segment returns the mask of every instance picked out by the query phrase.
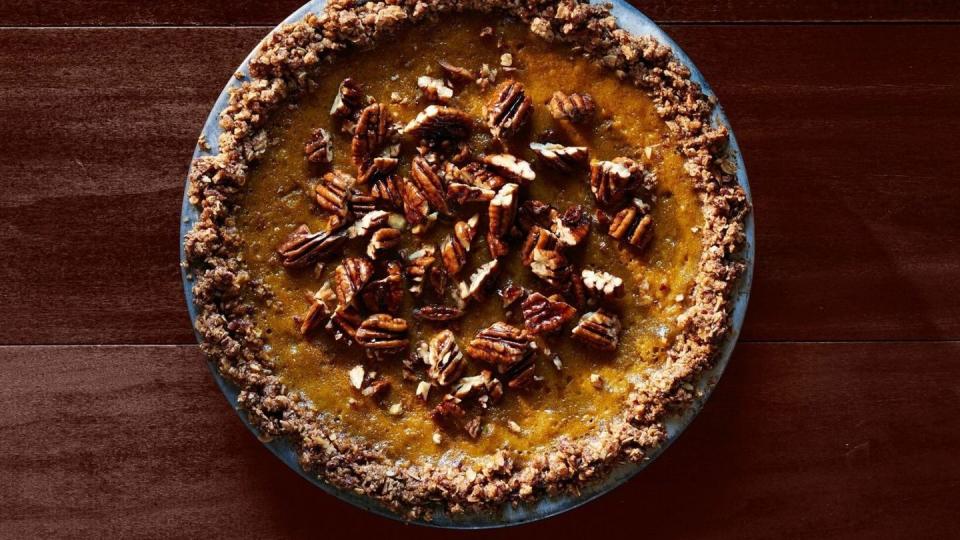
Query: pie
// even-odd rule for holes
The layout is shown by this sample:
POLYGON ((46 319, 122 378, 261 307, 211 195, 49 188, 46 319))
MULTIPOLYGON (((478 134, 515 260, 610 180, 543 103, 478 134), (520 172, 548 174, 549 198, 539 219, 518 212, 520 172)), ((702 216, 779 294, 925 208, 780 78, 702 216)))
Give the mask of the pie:
POLYGON ((453 2, 356 3, 340 1, 274 32, 262 43, 220 118, 219 150, 196 159, 191 168, 190 202, 200 207, 200 219, 184 240, 204 351, 240 390, 238 404, 265 437, 287 437, 297 445, 303 468, 335 485, 369 496, 411 517, 427 518, 436 510, 469 511, 575 489, 602 476, 618 462, 642 460, 665 439, 664 415, 694 398, 691 382, 711 362, 728 330, 731 291, 744 266, 738 261, 749 204, 736 181, 725 128, 710 124, 712 105, 666 45, 622 31, 606 7, 570 0, 453 2))

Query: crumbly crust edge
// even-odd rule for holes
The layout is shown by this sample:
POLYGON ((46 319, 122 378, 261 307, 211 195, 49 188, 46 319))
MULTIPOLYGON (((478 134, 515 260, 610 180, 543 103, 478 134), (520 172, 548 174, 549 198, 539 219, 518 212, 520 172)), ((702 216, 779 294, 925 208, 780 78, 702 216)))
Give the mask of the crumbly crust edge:
POLYGON ((633 36, 618 26, 608 7, 575 0, 443 0, 432 2, 401 0, 365 4, 346 0, 331 0, 326 9, 269 34, 249 64, 251 78, 230 91, 230 101, 220 117, 219 154, 198 157, 191 166, 188 200, 200 209, 199 219, 183 241, 198 312, 195 327, 203 339, 200 346, 222 374, 240 388, 238 404, 264 437, 288 437, 296 442, 304 469, 343 489, 374 498, 408 517, 429 519, 431 512, 440 507, 456 512, 510 501, 517 502, 573 489, 599 477, 620 461, 641 461, 666 438, 662 420, 671 407, 689 403, 695 396, 692 381, 713 359, 729 328, 730 294, 744 267, 735 257, 744 243, 744 220, 750 207, 726 156, 727 128, 709 125, 713 106, 669 48, 649 36, 633 36), (646 90, 678 142, 686 170, 701 198, 704 216, 703 249, 690 307, 678 318, 682 330, 663 364, 629 395, 622 414, 598 427, 589 437, 559 440, 552 449, 522 463, 506 451, 453 464, 420 464, 386 459, 380 452, 326 428, 307 398, 282 385, 264 348, 262 336, 252 322, 252 307, 242 302, 242 291, 259 288, 238 257, 241 244, 232 207, 247 179, 249 167, 267 148, 266 126, 271 112, 289 99, 311 88, 315 68, 347 49, 370 46, 389 36, 398 27, 465 10, 502 12, 518 18, 543 39, 568 43, 616 73, 623 80, 646 90))

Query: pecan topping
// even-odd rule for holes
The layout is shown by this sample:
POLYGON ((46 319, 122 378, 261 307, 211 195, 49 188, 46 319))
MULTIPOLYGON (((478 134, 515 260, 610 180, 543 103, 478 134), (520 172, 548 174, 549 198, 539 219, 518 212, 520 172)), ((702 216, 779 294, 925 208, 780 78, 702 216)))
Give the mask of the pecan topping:
POLYGON ((489 168, 482 163, 472 162, 457 170, 457 175, 462 182, 470 185, 486 189, 497 190, 508 182, 505 178, 495 173, 489 168))
POLYGON ((465 84, 473 82, 477 78, 474 72, 465 68, 453 65, 445 61, 441 60, 437 62, 447 77, 447 78, 456 83, 465 84))
POLYGON ((491 286, 495 278, 499 271, 499 259, 494 259, 480 267, 472 274, 467 282, 460 282, 459 289, 460 298, 464 300, 469 299, 480 299, 487 293, 487 289, 491 286))
POLYGON ((463 317, 464 312, 461 308, 439 305, 428 305, 423 307, 414 309, 413 314, 414 318, 431 322, 446 322, 463 317))
POLYGON ((563 245, 573 247, 578 245, 586 238, 589 233, 591 222, 589 214, 580 205, 576 205, 569 208, 560 215, 554 216, 550 228, 551 231, 563 245))
POLYGON ((401 243, 401 231, 391 227, 387 227, 376 230, 373 234, 367 248, 366 253, 369 258, 375 260, 381 259, 391 252, 395 251, 401 243))
POLYGON ((536 175, 529 163, 518 158, 510 154, 493 154, 482 157, 482 160, 486 167, 495 173, 501 175, 509 181, 524 185, 528 184, 536 178, 536 175))
POLYGON ((508 309, 521 299, 527 295, 528 291, 522 287, 511 283, 511 284, 499 290, 498 293, 502 300, 502 306, 504 309, 508 309))
POLYGON ((308 267, 323 258, 337 251, 346 239, 345 229, 339 228, 315 233, 311 233, 307 225, 300 225, 277 250, 284 267, 296 269, 308 267))
POLYGON ((581 273, 583 284, 588 290, 602 298, 618 298, 624 296, 624 284, 622 279, 605 271, 588 269, 584 269, 581 273))
POLYGON ((546 334, 556 332, 576 315, 576 311, 573 307, 559 299, 549 298, 538 292, 529 295, 522 305, 522 309, 525 327, 533 334, 546 334))
POLYGON ((529 266, 534 274, 552 286, 558 288, 563 288, 569 278, 571 268, 566 258, 560 251, 561 245, 556 236, 541 227, 535 226, 529 233, 522 250, 522 264, 529 266))
POLYGON ((377 358, 393 355, 401 352, 408 347, 409 343, 407 336, 408 325, 404 319, 396 318, 386 314, 374 314, 362 322, 356 332, 356 341, 365 348, 370 356, 377 358))
POLYGON ((307 158, 311 163, 322 164, 330 164, 333 158, 333 146, 328 132, 322 128, 318 128, 313 130, 310 138, 305 145, 304 151, 307 158))
POLYGON ((364 96, 362 91, 358 84, 350 78, 346 78, 341 83, 339 87, 330 111, 331 116, 342 119, 346 119, 351 118, 357 114, 364 105, 364 96))
POLYGON ((647 212, 646 205, 631 204, 617 213, 611 220, 607 233, 614 238, 628 243, 638 248, 643 248, 650 240, 652 229, 652 218, 647 212))
POLYGON ((519 188, 518 184, 505 184, 491 201, 488 207, 488 228, 487 241, 492 257, 496 259, 506 255, 509 249, 504 239, 512 226, 516 215, 518 203, 517 194, 519 188))
POLYGON ((526 332, 504 322, 498 322, 477 333, 467 346, 466 352, 471 358, 488 363, 495 366, 500 374, 505 373, 512 367, 531 356, 533 352, 532 341, 526 332))
POLYGON ((539 226, 543 228, 550 228, 552 224, 557 212, 551 205, 535 199, 531 199, 523 202, 518 209, 517 221, 520 229, 525 232, 529 232, 534 226, 539 226))
POLYGON ((473 122, 470 116, 457 108, 435 105, 430 105, 405 126, 404 133, 409 134, 416 138, 430 141, 455 140, 467 138, 470 134, 473 122))
POLYGON ((448 424, 466 416, 466 411, 459 405, 459 400, 455 399, 445 399, 436 406, 431 413, 431 419, 438 424, 448 424))
POLYGON ((494 190, 485 188, 478 187, 456 182, 449 182, 447 188, 447 197, 462 205, 474 202, 487 202, 493 199, 496 193, 494 190))
POLYGON ((424 281, 427 277, 437 261, 436 254, 436 248, 432 245, 424 245, 421 249, 411 253, 408 257, 408 264, 406 268, 406 273, 412 284, 410 291, 415 295, 420 295, 423 290, 423 285, 424 281))
POLYGON ((571 333, 572 337, 596 349, 607 351, 615 351, 618 345, 621 325, 617 316, 602 309, 583 315, 578 323, 571 333))
POLYGON ((471 244, 476 233, 479 216, 475 214, 467 221, 460 221, 455 224, 453 236, 447 238, 441 246, 441 254, 444 265, 447 271, 450 276, 456 276, 467 263, 467 256, 471 248, 471 244))
POLYGON ((392 386, 389 380, 381 378, 375 378, 370 381, 368 385, 361 390, 361 394, 366 397, 369 397, 373 399, 381 399, 388 393, 392 386))
POLYGON ((351 303, 355 297, 372 278, 374 269, 373 264, 365 258, 359 257, 348 257, 335 269, 333 278, 334 284, 334 289, 340 306, 345 306, 351 303))
POLYGON ((432 208, 445 215, 449 215, 450 211, 447 205, 445 194, 445 187, 442 180, 430 164, 422 156, 415 156, 411 164, 411 178, 418 186, 432 208))
POLYGON ((453 89, 448 86, 443 80, 434 78, 427 76, 420 76, 417 80, 418 87, 427 100, 432 102, 445 103, 452 99, 454 94, 453 89))
POLYGON ((478 375, 461 378, 453 389, 453 395, 459 399, 464 400, 476 397, 485 396, 494 402, 499 401, 503 394, 502 384, 498 379, 494 378, 492 373, 488 370, 483 370, 478 375))
POLYGON ((391 209, 402 210, 403 208, 402 186, 401 181, 397 176, 391 175, 380 179, 372 183, 370 194, 376 201, 379 206, 391 209))
POLYGON ((590 165, 591 172, 590 183, 591 189, 598 203, 605 205, 615 205, 622 201, 628 193, 637 188, 643 175, 643 170, 640 164, 628 158, 617 158, 612 161, 592 161, 590 165))
POLYGON ((487 123, 493 136, 497 138, 505 138, 513 135, 525 124, 531 115, 533 106, 532 100, 526 93, 524 86, 518 82, 509 79, 500 85, 487 105, 487 123))
POLYGON ((382 210, 373 210, 363 215, 348 228, 347 232, 348 238, 361 238, 366 236, 372 231, 380 228, 386 225, 390 218, 390 214, 382 210))
POLYGON ((503 378, 508 381, 506 386, 513 390, 520 390, 528 388, 536 381, 535 376, 535 371, 536 367, 533 355, 531 355, 514 365, 503 374, 503 378))
POLYGON ((551 115, 556 119, 567 119, 572 122, 577 123, 590 119, 594 115, 596 107, 593 98, 588 94, 584 94, 572 93, 568 95, 557 90, 553 95, 548 105, 551 115))
POLYGON ((376 157, 371 160, 366 162, 360 167, 357 179, 358 183, 366 185, 378 183, 391 176, 393 172, 397 169, 399 163, 398 159, 391 157, 376 157))
POLYGON ((368 195, 356 190, 351 190, 348 197, 350 213, 354 219, 358 219, 377 210, 377 199, 370 195, 368 195))
POLYGON ((417 225, 423 222, 427 217, 429 213, 429 203, 427 197, 415 181, 405 178, 401 180, 401 196, 403 201, 404 215, 407 221, 413 225, 417 225))
POLYGON ((346 220, 349 214, 348 198, 355 181, 353 177, 337 170, 335 170, 324 175, 315 187, 316 199, 318 206, 329 213, 339 218, 341 221, 346 220))
POLYGON ((547 164, 556 169, 565 172, 570 172, 578 168, 585 167, 588 165, 589 157, 588 147, 566 146, 554 143, 540 143, 532 142, 529 146, 540 158, 542 162, 547 164))
POLYGON ((300 321, 300 325, 299 329, 302 335, 306 335, 319 328, 325 325, 331 314, 329 307, 325 301, 324 297, 319 292, 311 296, 311 304, 307 312, 300 321))
POLYGON ((334 330, 334 339, 341 340, 345 335, 351 339, 355 340, 357 331, 363 320, 361 313, 353 303, 345 306, 338 306, 331 319, 338 330, 334 330))
POLYGON ((384 104, 375 103, 366 107, 361 111, 351 145, 351 152, 354 164, 362 169, 365 164, 371 161, 377 152, 386 144, 389 135, 391 122, 389 112, 384 104))
POLYGON ((370 312, 379 313, 387 313, 393 315, 399 314, 403 302, 404 290, 404 281, 400 264, 392 260, 387 266, 387 275, 380 279, 372 281, 365 287, 361 294, 364 307, 370 312))
POLYGON ((435 335, 430 341, 424 360, 428 367, 426 374, 440 386, 448 386, 461 375, 466 367, 466 361, 457 344, 453 333, 449 330, 443 330, 435 335))

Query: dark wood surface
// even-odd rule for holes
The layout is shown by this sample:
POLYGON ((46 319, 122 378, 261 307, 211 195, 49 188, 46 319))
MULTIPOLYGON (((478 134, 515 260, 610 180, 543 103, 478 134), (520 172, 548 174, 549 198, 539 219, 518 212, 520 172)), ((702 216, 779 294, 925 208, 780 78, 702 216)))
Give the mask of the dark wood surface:
MULTIPOLYGON (((629 534, 707 537, 951 537, 960 511, 960 421, 960 248, 960 156, 953 138, 960 116, 960 6, 951 1, 637 2, 691 54, 721 99, 743 148, 755 200, 758 256, 755 284, 742 340, 716 393, 686 434, 647 471, 606 497, 558 518, 501 533, 503 537, 585 535, 600 530, 629 534)), ((280 537, 360 533, 433 537, 442 535, 364 514, 314 489, 274 459, 245 429, 221 397, 195 348, 179 282, 177 251, 180 199, 191 150, 211 104, 245 53, 299 2, 153 2, 19 0, 0 6, 0 284, 0 537, 148 535, 280 537)))

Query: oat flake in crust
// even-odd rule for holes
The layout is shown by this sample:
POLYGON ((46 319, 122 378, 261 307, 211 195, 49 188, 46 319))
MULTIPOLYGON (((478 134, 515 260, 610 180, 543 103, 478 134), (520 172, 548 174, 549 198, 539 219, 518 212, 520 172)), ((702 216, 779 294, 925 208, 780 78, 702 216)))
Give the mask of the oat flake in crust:
POLYGON ((743 223, 749 204, 733 176, 719 169, 727 136, 725 127, 710 127, 711 104, 669 48, 649 37, 636 37, 619 28, 607 7, 575 1, 450 1, 359 4, 333 0, 322 13, 308 14, 303 21, 287 25, 267 37, 250 63, 250 79, 231 91, 228 105, 220 116, 219 154, 197 158, 190 169, 189 201, 200 208, 200 218, 184 240, 197 308, 196 328, 203 338, 201 348, 225 376, 240 388, 238 403, 264 437, 289 437, 298 445, 302 467, 336 485, 375 498, 407 516, 427 518, 439 505, 458 512, 507 501, 521 501, 577 487, 606 473, 612 465, 625 460, 640 461, 666 437, 662 419, 669 406, 690 401, 689 382, 710 363, 728 329, 731 290, 743 268, 732 256, 744 244, 743 223), (522 462, 505 449, 475 461, 420 465, 391 461, 373 449, 338 436, 320 421, 306 398, 282 385, 240 293, 257 286, 237 256, 241 244, 235 228, 234 205, 248 176, 248 166, 267 149, 266 124, 272 113, 289 99, 307 90, 316 68, 342 50, 364 47, 389 38, 394 29, 463 9, 510 14, 541 38, 573 45, 624 80, 646 90, 681 147, 687 173, 701 197, 704 212, 703 249, 690 307, 680 316, 681 332, 664 362, 629 395, 622 414, 608 422, 588 439, 560 439, 554 448, 522 462))

